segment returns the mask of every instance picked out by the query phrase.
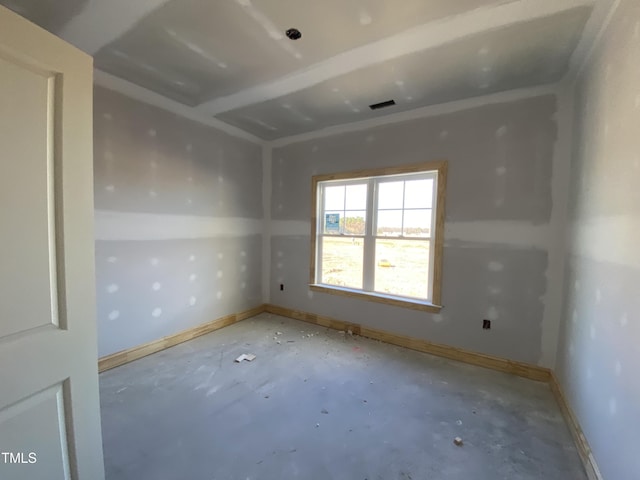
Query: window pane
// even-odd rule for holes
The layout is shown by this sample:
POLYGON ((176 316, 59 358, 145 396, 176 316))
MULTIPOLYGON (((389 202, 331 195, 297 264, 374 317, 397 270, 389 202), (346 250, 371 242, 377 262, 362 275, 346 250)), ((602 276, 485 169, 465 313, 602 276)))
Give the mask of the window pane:
POLYGON ((402 228, 402 210, 383 210, 378 212, 377 219, 377 224, 376 231, 378 236, 400 236, 402 228))
POLYGON ((342 226, 344 217, 344 211, 326 211, 323 218, 321 220, 323 223, 323 233, 337 235, 341 233, 342 226))
POLYGON ((366 183, 361 185, 350 185, 346 187, 346 210, 366 210, 367 194, 367 187, 366 183))
POLYGON ((346 235, 365 235, 365 225, 366 211, 347 211, 345 213, 344 220, 342 224, 343 229, 342 232, 346 235))
POLYGON ((405 182, 405 199, 404 208, 432 208, 433 183, 433 179, 424 179, 420 180, 413 180, 405 182))
POLYGON ((374 291, 395 295, 427 299, 429 288, 428 282, 429 272, 429 251, 430 241, 423 240, 377 239, 376 244, 375 277, 374 291))
POLYGON ((403 198, 403 188, 404 184, 403 180, 398 182, 382 182, 378 184, 378 209, 391 209, 402 208, 403 198))
POLYGON ((345 190, 345 186, 327 186, 324 190, 324 210, 344 210, 345 190))
POLYGON ((426 237, 430 236, 431 224, 431 209, 422 209, 418 210, 404 210, 404 236, 415 236, 426 237))
POLYGON ((322 247, 322 266, 321 283, 339 286, 350 287, 362 289, 363 265, 363 243, 362 239, 337 237, 321 237, 322 247))

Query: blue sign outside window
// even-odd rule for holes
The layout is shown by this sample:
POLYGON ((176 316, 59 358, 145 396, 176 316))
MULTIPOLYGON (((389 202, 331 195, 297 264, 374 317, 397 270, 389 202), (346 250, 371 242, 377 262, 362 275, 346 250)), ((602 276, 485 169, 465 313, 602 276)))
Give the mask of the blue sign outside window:
POLYGON ((340 229, 340 214, 335 214, 325 214, 325 232, 330 233, 339 233, 340 229))

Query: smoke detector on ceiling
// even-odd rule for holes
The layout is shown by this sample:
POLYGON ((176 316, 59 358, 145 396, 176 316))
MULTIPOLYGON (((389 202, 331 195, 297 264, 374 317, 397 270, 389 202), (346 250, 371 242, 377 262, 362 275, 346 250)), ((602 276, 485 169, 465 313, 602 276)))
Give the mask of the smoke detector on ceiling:
POLYGON ((296 40, 300 39, 302 35, 300 31, 295 28, 291 28, 285 31, 285 33, 288 38, 292 40, 296 40))

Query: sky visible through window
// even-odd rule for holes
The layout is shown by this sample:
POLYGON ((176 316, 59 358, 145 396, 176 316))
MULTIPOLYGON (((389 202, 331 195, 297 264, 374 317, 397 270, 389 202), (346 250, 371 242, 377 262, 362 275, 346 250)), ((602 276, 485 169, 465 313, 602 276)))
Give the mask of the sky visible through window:
MULTIPOLYGON (((378 187, 378 198, 376 214, 377 236, 430 237, 433 191, 434 179, 422 179, 379 182, 378 187)), ((333 215, 333 219, 339 218, 339 228, 336 224, 333 229, 325 223, 324 234, 365 235, 365 226, 367 195, 367 183, 361 184, 326 186, 324 193, 324 207, 325 214, 333 215)))

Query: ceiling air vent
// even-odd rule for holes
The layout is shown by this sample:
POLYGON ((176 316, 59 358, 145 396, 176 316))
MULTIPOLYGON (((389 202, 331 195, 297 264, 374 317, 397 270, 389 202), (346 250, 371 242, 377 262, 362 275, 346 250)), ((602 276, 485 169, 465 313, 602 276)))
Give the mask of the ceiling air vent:
POLYGON ((372 110, 375 110, 384 108, 395 105, 397 103, 392 99, 386 101, 374 104, 372 104, 368 107, 372 110))

